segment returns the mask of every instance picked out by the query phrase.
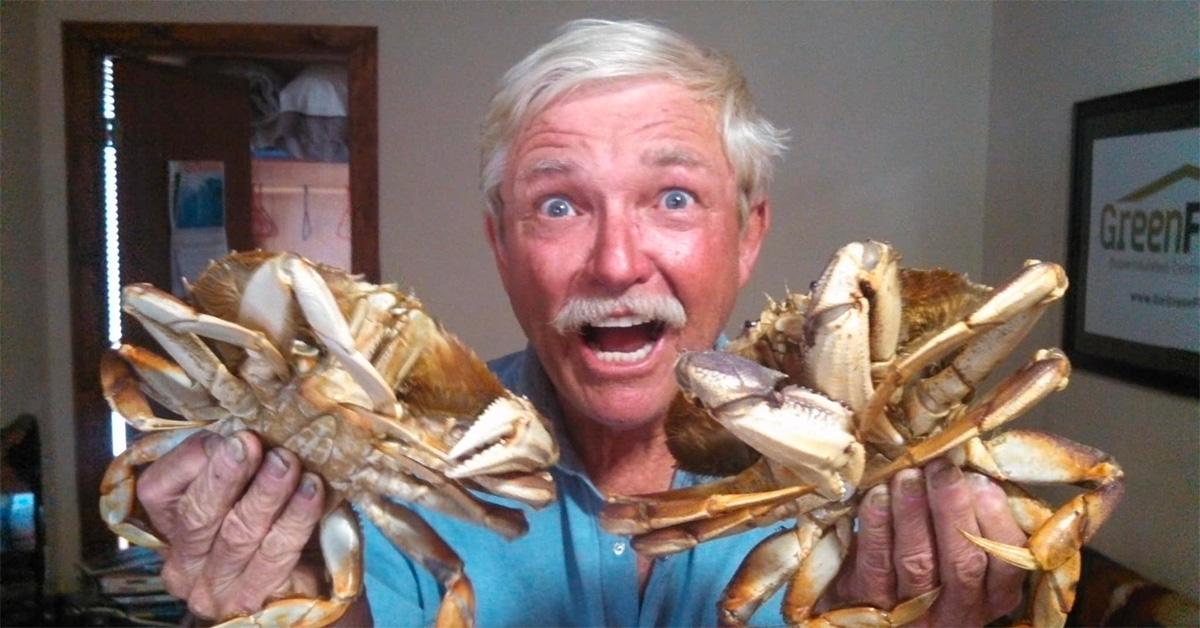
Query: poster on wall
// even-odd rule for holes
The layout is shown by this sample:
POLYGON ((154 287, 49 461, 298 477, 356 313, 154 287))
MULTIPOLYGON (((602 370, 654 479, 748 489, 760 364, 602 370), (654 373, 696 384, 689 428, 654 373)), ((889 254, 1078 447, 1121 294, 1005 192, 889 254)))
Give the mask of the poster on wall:
POLYGON ((207 265, 210 260, 220 258, 228 253, 225 226, 225 201, 224 164, 220 161, 173 161, 168 161, 168 207, 171 230, 171 263, 172 291, 176 296, 185 297, 184 279, 193 280, 207 265))
POLYGON ((1075 105, 1069 268, 1072 289, 1068 293, 1064 344, 1073 362, 1078 366, 1169 391, 1197 396, 1200 380, 1200 79, 1080 102, 1075 105))

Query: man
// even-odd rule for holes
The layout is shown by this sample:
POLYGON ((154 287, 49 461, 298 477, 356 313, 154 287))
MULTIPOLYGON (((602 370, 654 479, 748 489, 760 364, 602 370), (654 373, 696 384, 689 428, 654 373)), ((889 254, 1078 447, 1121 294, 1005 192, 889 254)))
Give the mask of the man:
MULTIPOLYGON (((766 187, 782 136, 754 111, 744 80, 729 60, 654 25, 586 20, 575 22, 505 74, 486 121, 483 156, 484 189, 491 207, 485 223, 495 262, 530 348, 492 363, 506 385, 527 396, 555 423, 563 454, 554 474, 560 500, 530 514, 530 534, 511 543, 468 524, 421 512, 462 557, 476 590, 480 625, 712 625, 720 592, 752 545, 785 523, 723 539, 653 563, 628 550, 627 539, 606 533, 596 519, 605 495, 646 493, 705 481, 674 469, 663 431, 664 414, 675 391, 672 369, 678 352, 712 347, 753 267, 771 219, 766 187)), ((298 560, 319 517, 323 489, 286 450, 264 453, 253 435, 240 434, 224 442, 215 437, 190 441, 147 469, 138 490, 155 526, 172 543, 163 574, 170 589, 201 615, 222 616, 255 609, 276 593, 316 590, 316 566, 298 560)), ((909 470, 869 492, 860 513, 857 543, 828 603, 864 603, 883 608, 942 586, 937 603, 923 622, 948 625, 983 624, 1015 606, 1022 573, 988 557, 961 537, 958 528, 1018 545, 1025 539, 1008 513, 1001 489, 938 460, 923 471, 909 470)), ((346 621, 406 625, 431 622, 441 597, 433 577, 404 558, 372 527, 367 534, 367 599, 349 612, 346 621)), ((778 595, 755 615, 755 622, 778 623, 778 595)))

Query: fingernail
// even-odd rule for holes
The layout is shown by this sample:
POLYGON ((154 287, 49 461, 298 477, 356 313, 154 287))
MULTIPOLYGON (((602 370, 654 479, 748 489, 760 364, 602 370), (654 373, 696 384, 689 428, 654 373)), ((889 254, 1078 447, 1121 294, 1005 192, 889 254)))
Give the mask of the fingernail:
POLYGON ((245 446, 237 436, 230 436, 225 441, 224 451, 226 455, 236 463, 240 463, 244 461, 246 456, 245 446))
POLYGON ((962 480, 962 472, 957 466, 950 464, 943 463, 941 467, 934 470, 930 481, 933 488, 945 488, 950 486, 957 482, 962 480))
POLYGON ((272 450, 267 457, 266 470, 269 475, 275 478, 281 478, 285 476, 290 466, 287 460, 276 450, 272 450))
POLYGON ((869 497, 869 501, 872 506, 881 510, 887 510, 890 506, 890 495, 886 487, 882 485, 871 489, 869 497))
POLYGON ((308 499, 312 498, 317 492, 317 478, 309 473, 305 473, 302 480, 299 491, 300 494, 303 498, 308 499))
POLYGON ((906 470, 899 473, 900 492, 909 497, 918 497, 923 495, 925 491, 924 484, 919 473, 915 470, 906 470))
POLYGON ((224 438, 218 434, 213 432, 209 432, 202 438, 202 444, 206 454, 210 458, 216 454, 224 438))
POLYGON ((972 487, 979 489, 988 488, 992 481, 986 476, 982 474, 973 472, 967 472, 963 474, 972 487))

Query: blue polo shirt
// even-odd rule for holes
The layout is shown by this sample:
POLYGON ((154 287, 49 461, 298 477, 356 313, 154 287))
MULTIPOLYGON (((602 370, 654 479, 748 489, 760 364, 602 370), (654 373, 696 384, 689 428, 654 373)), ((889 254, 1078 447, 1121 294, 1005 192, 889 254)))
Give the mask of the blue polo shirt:
MULTIPOLYGON (((716 626, 716 603, 744 557, 766 536, 789 525, 789 521, 702 544, 693 549, 656 560, 642 596, 639 592, 636 559, 629 537, 610 534, 598 524, 604 498, 586 474, 562 429, 560 408, 548 379, 531 348, 493 361, 488 365, 508 388, 529 398, 554 424, 562 456, 552 472, 559 498, 541 511, 488 495, 489 500, 523 509, 529 522, 529 533, 511 542, 488 529, 408 504, 428 521, 461 557, 476 594, 476 617, 478 626, 716 626)), ((376 626, 412 626, 432 624, 442 597, 442 589, 430 573, 404 556, 369 522, 362 518, 365 531, 365 590, 376 626)), ((781 590, 753 616, 752 624, 779 625, 782 621, 779 611, 783 594, 781 590)), ((703 483, 714 479, 676 470, 672 483, 675 489, 703 483)))

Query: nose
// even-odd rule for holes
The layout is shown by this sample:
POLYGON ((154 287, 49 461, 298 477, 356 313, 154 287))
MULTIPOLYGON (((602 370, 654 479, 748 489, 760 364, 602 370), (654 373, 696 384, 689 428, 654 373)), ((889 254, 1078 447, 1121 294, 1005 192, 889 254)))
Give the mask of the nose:
POLYGON ((606 293, 619 294, 633 286, 648 281, 653 271, 653 263, 645 250, 641 226, 632 212, 619 210, 615 211, 611 209, 602 213, 591 254, 590 264, 593 278, 606 293))

